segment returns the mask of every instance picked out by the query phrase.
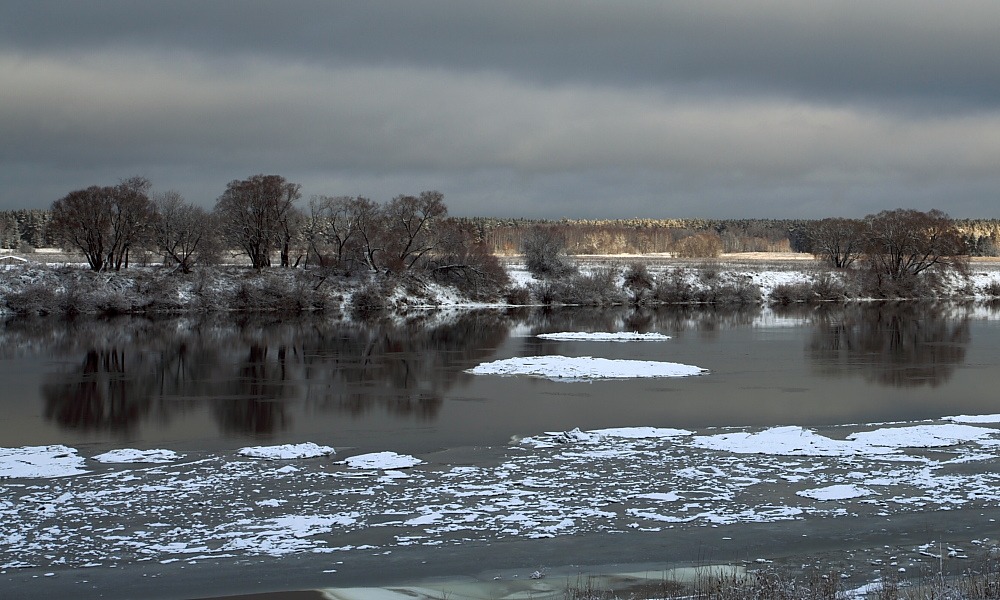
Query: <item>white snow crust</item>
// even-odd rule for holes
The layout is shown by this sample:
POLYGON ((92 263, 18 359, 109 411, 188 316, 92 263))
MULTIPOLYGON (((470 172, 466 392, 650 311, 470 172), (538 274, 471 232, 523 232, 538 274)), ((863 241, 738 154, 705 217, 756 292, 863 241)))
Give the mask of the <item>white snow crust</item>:
POLYGON ((882 428, 872 431, 855 433, 848 436, 848 439, 867 445, 872 446, 899 448, 932 448, 953 446, 961 443, 984 438, 996 432, 992 429, 965 425, 946 424, 942 425, 922 425, 903 427, 882 428))
POLYGON ((115 464, 124 463, 167 463, 181 460, 183 456, 171 450, 159 449, 144 450, 132 449, 117 449, 91 457, 97 461, 103 463, 115 464))
POLYGON ((987 415, 961 415, 944 417, 944 420, 956 423, 1000 423, 1000 414, 989 414, 987 415))
POLYGON ((304 459, 332 455, 336 453, 334 448, 327 446, 321 446, 311 442, 270 446, 243 447, 237 453, 247 457, 271 460, 304 459))
POLYGON ((77 450, 63 445, 50 445, 46 446, 29 446, 13 448, 0 448, 0 479, 13 478, 51 478, 82 474, 87 472, 84 468, 84 459, 77 454, 77 450))
POLYGON ((808 489, 796 492, 797 495, 822 501, 842 500, 868 496, 875 494, 873 490, 863 487, 847 484, 838 484, 819 488, 808 489))
POLYGON ((412 456, 398 454, 394 452, 385 451, 381 452, 357 455, 347 458, 342 462, 351 468, 367 470, 389 470, 402 469, 412 467, 422 463, 423 461, 412 456))
POLYGON ((556 381, 573 381, 605 379, 684 377, 703 374, 708 370, 695 366, 668 362, 580 357, 570 357, 555 355, 530 357, 518 357, 483 363, 466 371, 473 374, 524 375, 540 377, 556 381))
POLYGON ((558 341, 605 341, 620 342, 643 341, 663 341, 671 339, 670 336, 653 332, 646 333, 632 332, 559 332, 555 333, 546 333, 536 335, 540 338, 558 341))
MULTIPOLYGON (((384 552, 410 545, 432 546, 565 536, 822 518, 851 518, 860 514, 886 516, 960 509, 988 514, 1000 501, 1000 429, 920 422, 831 428, 827 436, 803 427, 736 428, 697 432, 671 428, 637 427, 558 431, 530 436, 496 452, 495 459, 460 465, 434 464, 404 473, 400 470, 423 463, 421 457, 384 452, 356 455, 339 462, 303 461, 291 466, 256 460, 233 460, 232 454, 210 455, 198 460, 156 464, 141 470, 110 464, 106 472, 85 473, 76 450, 63 446, 0 449, 0 462, 6 476, 53 477, 29 482, 0 479, 0 568, 79 567, 154 560, 162 563, 315 553, 384 552), (380 547, 344 545, 345 535, 374 531, 380 547)), ((265 456, 300 456, 270 447, 265 456)))

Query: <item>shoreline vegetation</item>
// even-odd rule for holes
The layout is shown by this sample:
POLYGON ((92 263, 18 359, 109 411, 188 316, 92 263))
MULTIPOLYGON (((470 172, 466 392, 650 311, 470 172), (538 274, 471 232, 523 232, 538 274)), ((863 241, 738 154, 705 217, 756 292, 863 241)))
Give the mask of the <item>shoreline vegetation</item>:
POLYGON ((833 268, 811 255, 800 253, 734 253, 706 260, 659 255, 572 256, 559 253, 550 258, 560 264, 540 269, 525 255, 495 257, 504 285, 478 286, 466 279, 444 281, 425 271, 347 273, 327 267, 303 265, 299 267, 254 269, 246 265, 201 265, 185 273, 168 265, 135 264, 119 271, 95 272, 77 255, 48 248, 28 254, 0 253, 0 313, 10 316, 139 315, 205 313, 323 314, 335 318, 376 318, 438 308, 485 308, 579 306, 684 306, 739 307, 882 301, 994 300, 1000 297, 1000 261, 988 258, 968 259, 962 265, 927 270, 898 283, 875 278, 869 268, 833 268))
POLYGON ((608 306, 808 304, 865 300, 963 299, 1000 296, 1000 281, 970 271, 971 257, 1000 254, 1000 220, 957 221, 940 210, 889 209, 860 219, 780 220, 696 220, 540 221, 450 217, 441 192, 425 191, 380 202, 361 196, 315 196, 300 208, 301 186, 278 175, 260 174, 229 182, 211 212, 188 202, 175 191, 155 192, 146 177, 123 178, 117 185, 80 188, 53 202, 50 211, 0 212, 0 245, 21 252, 0 257, 0 310, 16 315, 137 314, 192 312, 318 313, 369 317, 439 306, 608 306), (718 261, 723 251, 797 252, 814 258, 794 275, 734 266, 718 261), (41 243, 71 251, 73 265, 43 266, 23 258, 41 243), (651 265, 649 256, 666 254, 677 259, 697 259, 701 263, 651 265), (618 263, 587 260, 598 253, 632 255, 618 263), (524 264, 502 264, 500 257, 519 253, 524 264))
POLYGON ((523 257, 505 257, 508 284, 483 291, 441 281, 424 272, 344 274, 319 267, 254 269, 236 265, 203 265, 186 274, 166 266, 135 266, 119 271, 95 272, 71 255, 51 253, 0 256, 0 313, 10 316, 139 315, 205 313, 323 314, 335 318, 377 318, 420 310, 455 307, 483 308, 579 306, 596 307, 627 306, 683 306, 740 307, 881 301, 946 300, 992 300, 1000 297, 1000 262, 975 262, 975 269, 933 271, 891 289, 873 282, 869 272, 858 269, 833 269, 812 258, 786 254, 736 254, 707 261, 635 256, 562 258, 566 272, 554 277, 527 272, 523 257))

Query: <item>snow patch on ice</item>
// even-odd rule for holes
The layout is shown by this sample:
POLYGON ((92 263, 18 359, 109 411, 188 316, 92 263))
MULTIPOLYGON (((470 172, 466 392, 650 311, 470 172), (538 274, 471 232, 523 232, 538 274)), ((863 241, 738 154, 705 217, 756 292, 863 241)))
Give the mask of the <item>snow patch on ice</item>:
POLYGON ((1000 414, 990 414, 988 415, 961 415, 944 417, 943 420, 958 423, 1000 423, 1000 414))
POLYGON ((381 452, 358 455, 346 458, 342 463, 352 468, 367 470, 392 470, 408 468, 421 464, 423 461, 412 456, 399 454, 386 451, 388 452, 381 452))
POLYGON ((608 341, 619 342, 642 341, 663 341, 671 339, 670 336, 653 332, 648 333, 628 332, 559 332, 555 333, 547 333, 536 335, 540 338, 558 341, 608 341))
POLYGON ((320 446, 312 442, 268 446, 244 447, 237 452, 242 456, 272 460, 299 459, 332 455, 336 453, 334 448, 327 446, 320 446))
POLYGON ((95 460, 102 463, 108 463, 112 464, 121 463, 167 463, 181 460, 183 456, 171 450, 159 449, 146 450, 130 449, 117 449, 91 457, 95 460))
POLYGON ((871 446, 899 448, 930 448, 954 446, 965 442, 978 440, 996 433, 994 429, 953 424, 943 425, 920 425, 905 427, 882 428, 872 431, 855 433, 847 436, 847 439, 871 446))
POLYGON ((873 490, 855 485, 841 484, 818 488, 814 488, 796 492, 797 495, 822 501, 842 500, 868 496, 876 494, 873 490))
POLYGON ((77 454, 77 450, 63 445, 50 445, 48 446, 30 446, 11 448, 0 448, 0 479, 11 478, 47 478, 60 477, 80 474, 88 472, 84 468, 84 459, 77 454))
POLYGON ((884 447, 872 447, 856 442, 834 440, 797 426, 774 427, 757 433, 740 432, 728 433, 709 436, 695 436, 693 445, 699 448, 719 450, 740 454, 755 454, 797 456, 846 456, 858 454, 886 454, 894 450, 884 447))
POLYGON ((656 378, 667 377, 683 377, 699 375, 705 373, 706 369, 695 366, 666 362, 599 358, 589 357, 570 357, 555 355, 531 357, 519 357, 483 363, 465 372, 475 374, 512 375, 527 375, 545 378, 555 381, 576 381, 602 379, 656 378))

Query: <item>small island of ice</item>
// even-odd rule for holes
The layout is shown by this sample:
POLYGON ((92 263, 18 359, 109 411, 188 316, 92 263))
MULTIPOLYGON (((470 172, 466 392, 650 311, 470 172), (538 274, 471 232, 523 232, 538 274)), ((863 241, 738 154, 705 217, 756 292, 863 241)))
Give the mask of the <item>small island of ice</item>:
POLYGON ((606 341, 619 342, 642 341, 660 341, 669 340, 670 336, 665 335, 658 333, 618 332, 560 332, 556 333, 548 333, 540 334, 536 337, 557 341, 606 341))
POLYGON ((0 448, 0 479, 13 478, 46 478, 61 477, 86 473, 84 469, 84 459, 78 455, 76 449, 61 445, 51 445, 47 446, 30 446, 14 448, 0 448))
POLYGON ((699 375, 708 371, 700 367, 668 362, 597 358, 591 357, 570 357, 555 355, 511 358, 484 363, 466 371, 473 374, 524 375, 546 378, 555 381, 572 381, 604 379, 683 377, 699 375))
POLYGON ((870 489, 853 485, 841 484, 818 488, 809 489, 796 492, 797 495, 822 501, 843 500, 857 498, 876 494, 870 489))
POLYGON ((95 460, 102 463, 114 464, 123 463, 167 463, 179 460, 184 456, 171 450, 157 449, 146 450, 130 449, 117 449, 91 457, 95 460))
POLYGON ((244 447, 238 451, 238 455, 254 458, 259 458, 271 460, 294 459, 313 458, 323 456, 332 455, 336 453, 334 448, 327 446, 320 446, 311 442, 297 444, 288 444, 273 446, 244 447))
POLYGON ((394 470, 412 467, 424 462, 412 456, 399 454, 386 451, 352 456, 341 462, 352 468, 367 470, 394 470))

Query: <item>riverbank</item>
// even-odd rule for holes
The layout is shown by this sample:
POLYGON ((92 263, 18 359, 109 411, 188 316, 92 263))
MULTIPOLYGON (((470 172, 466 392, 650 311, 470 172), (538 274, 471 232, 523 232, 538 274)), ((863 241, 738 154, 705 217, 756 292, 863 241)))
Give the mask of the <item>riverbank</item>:
MULTIPOLYGON (((852 271, 832 271, 807 255, 791 253, 751 253, 726 255, 712 260, 679 259, 660 255, 575 257, 578 274, 556 280, 540 280, 529 274, 517 256, 503 260, 512 283, 503 290, 486 293, 444 285, 421 273, 344 275, 316 268, 254 270, 238 265, 203 267, 187 274, 160 267, 140 266, 117 272, 95 273, 66 255, 42 253, 23 258, 10 256, 0 267, 0 314, 29 316, 91 314, 99 315, 228 312, 295 313, 317 312, 340 318, 352 315, 406 314, 411 310, 446 307, 490 307, 524 305, 590 305, 594 306, 676 304, 747 305, 856 301, 873 298, 856 282, 852 271), (637 284, 633 271, 638 263, 646 267, 637 284)), ((903 299, 992 299, 1000 295, 1000 261, 982 259, 971 262, 968 273, 948 272, 915 289, 903 299)))

